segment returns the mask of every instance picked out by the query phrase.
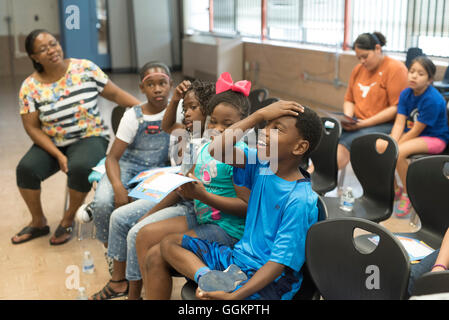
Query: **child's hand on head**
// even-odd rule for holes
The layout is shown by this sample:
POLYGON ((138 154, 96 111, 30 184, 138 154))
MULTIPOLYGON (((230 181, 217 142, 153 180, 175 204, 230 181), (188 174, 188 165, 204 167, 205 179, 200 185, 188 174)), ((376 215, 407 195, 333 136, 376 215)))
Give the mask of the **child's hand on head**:
POLYGON ((288 101, 280 100, 264 108, 260 109, 256 112, 262 116, 264 121, 269 121, 285 116, 290 116, 297 117, 299 114, 304 112, 304 107, 298 103, 293 101, 288 101))
POLYGON ((186 92, 190 87, 191 86, 191 82, 187 80, 184 80, 176 87, 173 98, 179 100, 183 98, 186 92))

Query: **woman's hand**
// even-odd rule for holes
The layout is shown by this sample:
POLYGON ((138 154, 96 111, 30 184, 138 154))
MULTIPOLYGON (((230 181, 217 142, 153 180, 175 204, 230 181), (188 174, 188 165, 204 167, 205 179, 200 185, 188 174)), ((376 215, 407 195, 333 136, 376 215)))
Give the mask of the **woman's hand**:
POLYGON ((358 120, 357 122, 353 124, 342 122, 341 123, 344 130, 349 131, 356 131, 370 126, 369 122, 366 120, 358 120))
POLYGON ((61 171, 67 174, 68 172, 68 161, 67 157, 63 154, 60 154, 57 158, 57 160, 59 164, 61 171))
POLYGON ((262 117, 264 121, 270 121, 279 118, 283 116, 290 116, 297 117, 299 114, 304 112, 304 107, 298 103, 293 101, 288 101, 280 100, 268 106, 258 110, 256 113, 262 117))
POLYGON ((191 85, 191 82, 187 80, 184 80, 175 88, 173 96, 173 99, 178 100, 183 99, 184 95, 191 85))

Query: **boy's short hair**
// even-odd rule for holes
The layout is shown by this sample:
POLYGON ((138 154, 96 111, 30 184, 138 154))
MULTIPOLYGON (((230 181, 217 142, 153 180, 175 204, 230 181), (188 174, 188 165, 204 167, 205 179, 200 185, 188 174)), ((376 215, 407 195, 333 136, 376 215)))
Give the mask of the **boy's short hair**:
POLYGON ((242 93, 229 90, 215 95, 212 97, 208 106, 209 114, 211 114, 216 106, 221 103, 226 103, 231 105, 235 107, 239 111, 241 115, 241 119, 246 118, 248 115, 250 108, 250 103, 249 98, 242 93))
POLYGON ((301 137, 309 142, 309 149, 303 154, 303 158, 309 156, 316 148, 319 144, 322 137, 323 131, 323 125, 321 119, 315 111, 308 107, 304 106, 304 112, 299 114, 298 118, 297 116, 296 127, 301 137))

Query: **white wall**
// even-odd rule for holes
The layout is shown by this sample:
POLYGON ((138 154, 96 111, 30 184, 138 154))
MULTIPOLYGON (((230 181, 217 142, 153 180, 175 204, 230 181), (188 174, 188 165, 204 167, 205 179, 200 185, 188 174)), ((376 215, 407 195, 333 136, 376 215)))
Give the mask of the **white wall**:
POLYGON ((139 69, 147 62, 156 60, 164 63, 171 67, 172 63, 171 38, 169 11, 169 6, 168 1, 133 0, 135 35, 137 66, 139 69))
POLYGON ((7 35, 7 25, 4 18, 8 15, 12 16, 13 29, 17 35, 26 35, 34 29, 41 28, 46 29, 51 32, 56 34, 60 34, 58 6, 58 0, 0 0, 0 35, 7 35), (37 15, 38 21, 34 20, 37 15))
POLYGON ((30 74, 33 70, 24 48, 24 41, 26 36, 34 29, 46 29, 56 35, 60 35, 58 4, 58 0, 0 0, 0 76, 9 76, 13 73, 19 76, 30 74), (11 32, 13 37, 8 37, 8 25, 5 19, 7 16, 11 17, 11 32))
POLYGON ((8 16, 8 10, 6 0, 0 0, 0 36, 4 36, 8 34, 7 25, 7 21, 6 23, 5 17, 8 16))

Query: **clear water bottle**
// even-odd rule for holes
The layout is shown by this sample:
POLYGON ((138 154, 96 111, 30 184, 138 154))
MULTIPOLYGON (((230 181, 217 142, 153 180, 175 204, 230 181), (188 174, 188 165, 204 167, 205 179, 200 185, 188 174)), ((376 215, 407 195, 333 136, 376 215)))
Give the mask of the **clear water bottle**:
POLYGON ((92 257, 89 251, 85 251, 84 254, 82 269, 84 273, 92 274, 94 271, 94 262, 92 257))
POLYGON ((85 288, 83 287, 79 287, 78 292, 79 292, 77 298, 77 300, 88 300, 88 298, 86 294, 85 288))
POLYGON ((349 212, 353 210, 354 202, 355 200, 352 189, 351 187, 347 187, 342 194, 340 200, 340 209, 345 210, 343 211, 349 212))

